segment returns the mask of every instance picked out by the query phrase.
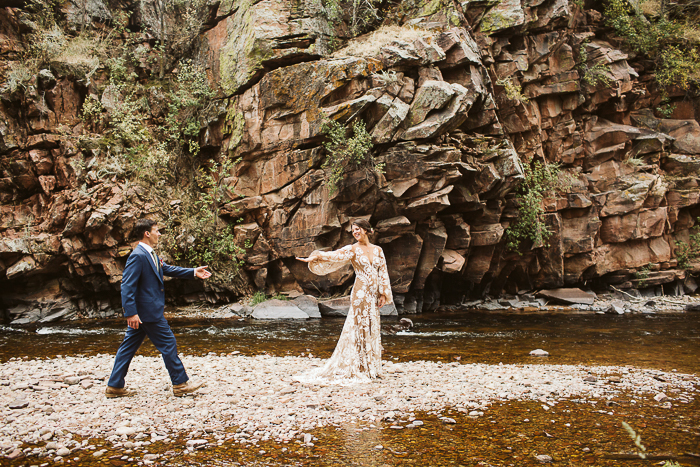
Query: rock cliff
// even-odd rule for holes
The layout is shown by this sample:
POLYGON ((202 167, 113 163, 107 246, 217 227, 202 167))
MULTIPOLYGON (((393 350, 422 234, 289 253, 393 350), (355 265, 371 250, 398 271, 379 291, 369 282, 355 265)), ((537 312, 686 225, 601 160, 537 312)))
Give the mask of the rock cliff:
POLYGON ((181 301, 226 301, 257 289, 272 293, 334 294, 347 290, 353 273, 349 268, 318 278, 293 257, 350 243, 350 219, 363 216, 377 226, 375 240, 385 251, 399 313, 426 312, 470 296, 567 286, 632 288, 676 284, 693 270, 677 265, 678 244, 688 245, 699 209, 700 100, 687 93, 671 89, 672 112, 659 113, 661 97, 644 56, 628 56, 597 10, 561 0, 484 2, 426 1, 386 5, 375 21, 363 25, 370 32, 347 42, 353 32, 348 15, 332 21, 325 3, 272 0, 210 2, 189 13, 200 17, 186 47, 166 34, 176 23, 155 29, 144 5, 93 0, 55 6, 56 23, 77 38, 88 25, 132 48, 134 81, 150 85, 140 90, 149 110, 140 122, 146 128, 162 125, 168 116, 163 93, 173 81, 157 81, 159 67, 174 77, 181 57, 191 58, 214 91, 197 111, 196 154, 176 160, 177 173, 147 177, 140 170, 124 170, 119 163, 139 151, 156 151, 131 142, 132 153, 113 141, 94 138, 117 130, 115 114, 130 97, 113 79, 118 68, 98 61, 58 59, 15 86, 17 65, 32 49, 28 34, 36 31, 31 5, 0 8, 0 58, 7 82, 0 103, 0 306, 16 323, 118 314, 121 271, 131 247, 128 235, 135 219, 148 215, 162 222, 180 215, 168 233, 181 244, 161 253, 172 262, 204 240, 195 234, 180 235, 188 213, 214 207, 215 225, 231 230, 241 267, 236 280, 170 285, 169 296, 181 301), (569 183, 542 200, 545 226, 551 233, 545 244, 524 243, 517 252, 507 246, 507 231, 519 218, 517 190, 534 160, 557 164, 569 183), (348 126, 361 119, 372 139, 372 157, 382 173, 366 165, 348 165, 337 188, 328 183, 324 129, 328 119, 348 126), (220 168, 209 187, 194 184, 192 172, 220 168), (100 103, 98 119, 85 119, 92 101, 100 103), (201 198, 216 192, 215 204, 201 205, 201 198), (155 45, 170 44, 168 59, 155 45), (184 186, 195 197, 182 196, 184 186))

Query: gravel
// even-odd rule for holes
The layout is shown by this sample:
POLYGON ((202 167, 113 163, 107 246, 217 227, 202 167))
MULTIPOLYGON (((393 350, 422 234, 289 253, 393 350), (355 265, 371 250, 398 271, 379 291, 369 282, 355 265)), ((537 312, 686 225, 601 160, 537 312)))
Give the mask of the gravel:
POLYGON ((69 357, 39 360, 12 359, 0 366, 0 380, 10 382, 0 386, 0 452, 7 457, 27 443, 48 443, 35 452, 45 451, 56 456, 66 456, 75 449, 88 449, 72 439, 73 435, 109 440, 114 448, 140 449, 157 440, 167 443, 180 435, 189 438, 184 449, 195 450, 224 440, 250 446, 269 439, 281 442, 302 438, 307 445, 313 439, 308 432, 320 426, 340 426, 352 422, 374 423, 389 419, 392 427, 410 427, 422 425, 415 412, 425 412, 439 416, 446 423, 454 423, 454 419, 443 417, 441 412, 449 408, 473 417, 482 416, 492 402, 513 400, 535 400, 553 409, 559 401, 573 398, 584 403, 606 400, 622 393, 649 395, 635 403, 687 404, 695 397, 700 380, 698 376, 629 367, 589 367, 577 365, 495 365, 428 362, 383 363, 384 377, 371 383, 348 386, 299 384, 292 377, 322 363, 318 358, 226 355, 181 356, 191 377, 204 379, 208 384, 193 397, 175 398, 160 357, 135 356, 127 379, 127 387, 139 392, 132 398, 105 399, 104 392, 114 356, 102 354, 90 357, 69 357), (77 378, 82 384, 70 384, 77 378))

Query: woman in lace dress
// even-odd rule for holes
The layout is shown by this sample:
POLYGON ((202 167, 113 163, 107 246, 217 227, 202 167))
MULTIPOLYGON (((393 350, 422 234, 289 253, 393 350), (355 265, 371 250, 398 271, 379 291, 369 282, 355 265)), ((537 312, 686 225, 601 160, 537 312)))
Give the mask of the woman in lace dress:
POLYGON ((321 368, 314 369, 296 378, 303 382, 330 382, 344 384, 351 384, 357 382, 366 382, 381 375, 381 347, 379 308, 392 301, 392 295, 385 256, 381 248, 369 243, 368 234, 373 231, 369 222, 363 219, 353 221, 352 233, 357 242, 332 252, 315 251, 307 258, 296 258, 309 264, 309 269, 315 274, 324 275, 338 269, 350 261, 355 271, 356 277, 352 291, 350 308, 339 340, 332 356, 321 368))

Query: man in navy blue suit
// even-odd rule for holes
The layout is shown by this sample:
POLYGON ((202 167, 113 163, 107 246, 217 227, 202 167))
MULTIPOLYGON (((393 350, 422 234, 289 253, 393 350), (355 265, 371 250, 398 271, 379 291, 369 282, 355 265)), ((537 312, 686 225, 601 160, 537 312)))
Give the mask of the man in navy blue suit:
POLYGON ((168 265, 158 258, 154 250, 161 234, 155 221, 140 218, 135 224, 132 235, 141 241, 129 256, 123 273, 121 290, 122 304, 128 327, 124 339, 117 352, 113 369, 105 393, 107 398, 115 398, 135 395, 135 391, 125 389, 125 379, 131 360, 147 335, 161 354, 172 381, 174 395, 179 397, 193 392, 203 386, 203 381, 192 382, 188 377, 181 361, 178 357, 176 339, 164 315, 164 290, 163 275, 187 279, 206 279, 212 275, 204 266, 193 268, 184 268, 168 265))

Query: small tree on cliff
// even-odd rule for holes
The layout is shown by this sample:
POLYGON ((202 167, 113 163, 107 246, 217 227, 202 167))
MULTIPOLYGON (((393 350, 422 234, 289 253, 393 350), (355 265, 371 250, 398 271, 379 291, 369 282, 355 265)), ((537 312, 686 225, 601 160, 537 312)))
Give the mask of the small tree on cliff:
POLYGON ((543 204, 544 198, 569 187, 570 183, 567 177, 563 177, 558 164, 551 164, 535 161, 532 165, 524 164, 524 179, 516 192, 515 199, 518 205, 518 219, 506 229, 507 249, 518 251, 524 241, 531 241, 534 249, 546 246, 552 232, 545 222, 545 212, 543 204))
POLYGON ((383 173, 383 164, 377 164, 371 152, 373 145, 371 141, 371 136, 367 131, 364 121, 357 119, 351 128, 334 121, 328 121, 324 125, 322 130, 329 140, 323 143, 327 153, 326 159, 322 166, 331 173, 327 176, 331 193, 337 192, 339 184, 342 180, 347 167, 352 166, 357 167, 368 166, 379 173, 383 173))

